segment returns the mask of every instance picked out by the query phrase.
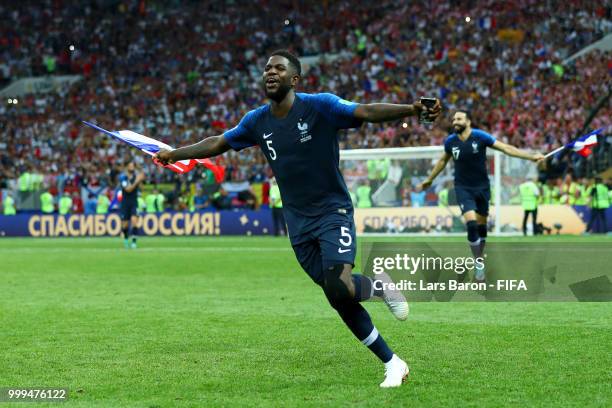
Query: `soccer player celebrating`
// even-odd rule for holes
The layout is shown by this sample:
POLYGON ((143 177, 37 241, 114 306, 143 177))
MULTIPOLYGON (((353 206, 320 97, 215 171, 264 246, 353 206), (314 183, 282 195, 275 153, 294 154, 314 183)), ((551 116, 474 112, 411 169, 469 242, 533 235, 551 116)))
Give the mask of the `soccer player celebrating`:
MULTIPOLYGON (((471 119, 467 111, 458 110, 453 116, 452 125, 454 131, 446 140, 444 144, 444 152, 429 176, 420 186, 424 189, 429 188, 436 177, 446 166, 452 156, 455 164, 454 175, 455 193, 467 227, 467 238, 474 258, 482 257, 484 250, 487 234, 487 219, 489 210, 490 192, 490 186, 486 163, 486 148, 490 147, 513 157, 538 162, 545 158, 541 153, 532 154, 521 150, 511 145, 499 141, 487 132, 471 127, 471 119)), ((484 267, 476 267, 475 272, 475 280, 481 282, 485 280, 485 272, 484 267)))
MULTIPOLYGON (((380 387, 396 387, 401 385, 409 370, 407 364, 393 353, 372 323, 369 315, 359 302, 374 296, 381 297, 398 320, 406 320, 409 306, 400 291, 375 290, 372 279, 352 272, 356 253, 355 230, 352 201, 339 168, 338 130, 360 126, 364 122, 383 122, 423 114, 430 120, 436 120, 441 110, 439 101, 431 108, 424 107, 420 102, 405 105, 395 104, 360 104, 347 101, 328 93, 314 94, 296 93, 295 89, 300 79, 302 65, 296 56, 285 50, 273 52, 263 71, 263 88, 271 103, 248 112, 237 126, 221 135, 207 138, 196 144, 169 151, 160 151, 156 157, 163 165, 179 160, 212 157, 232 149, 239 150, 256 145, 260 146, 275 174, 283 202, 283 210, 292 246, 300 264, 314 282, 321 286, 329 302, 355 336, 385 364, 385 378, 380 387)), ((381 281, 390 283, 389 276, 382 276, 381 281)))
POLYGON ((133 161, 126 166, 126 171, 120 175, 120 182, 122 190, 122 198, 120 206, 120 214, 122 221, 122 229, 124 237, 124 241, 125 247, 135 249, 137 246, 137 235, 139 222, 138 211, 138 201, 139 185, 146 179, 143 172, 137 174, 133 161), (131 235, 131 244, 130 242, 131 235))

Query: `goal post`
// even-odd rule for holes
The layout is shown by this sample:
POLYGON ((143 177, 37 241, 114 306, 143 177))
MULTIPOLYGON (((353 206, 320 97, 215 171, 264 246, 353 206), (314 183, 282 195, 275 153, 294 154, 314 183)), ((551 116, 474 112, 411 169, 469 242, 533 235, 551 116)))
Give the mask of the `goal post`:
MULTIPOLYGON (((464 235, 465 229, 454 193, 453 182, 454 165, 451 160, 426 192, 418 192, 417 187, 430 173, 437 160, 442 156, 444 146, 424 146, 418 147, 340 150, 340 167, 356 207, 355 214, 357 232, 362 235, 464 235), (370 200, 365 199, 369 188, 370 200)), ((487 149, 487 165, 491 186, 491 193, 489 229, 493 235, 516 235, 521 233, 522 210, 518 190, 519 184, 538 175, 535 164, 507 156, 493 149, 487 149)))

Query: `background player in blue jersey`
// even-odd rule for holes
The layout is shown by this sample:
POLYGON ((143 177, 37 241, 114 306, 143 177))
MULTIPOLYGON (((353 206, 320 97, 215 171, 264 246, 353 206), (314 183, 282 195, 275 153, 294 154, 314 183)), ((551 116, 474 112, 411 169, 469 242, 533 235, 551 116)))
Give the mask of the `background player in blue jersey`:
POLYGON ((139 221, 138 216, 138 202, 139 186, 145 179, 144 172, 137 173, 134 163, 130 162, 126 167, 126 171, 119 176, 120 183, 122 191, 122 198, 120 206, 120 214, 122 221, 122 229, 124 237, 124 241, 125 247, 133 249, 137 247, 137 234, 139 221), (130 242, 131 235, 131 244, 130 242))
MULTIPOLYGON (((171 151, 162 151, 155 157, 164 164, 190 158, 206 158, 224 153, 231 148, 237 150, 256 145, 260 146, 275 174, 283 202, 283 209, 291 242, 298 261, 314 282, 321 286, 329 302, 356 337, 374 353, 385 365, 385 379, 380 387, 393 387, 401 385, 408 372, 407 364, 392 352, 373 324, 368 313, 359 303, 375 295, 382 298, 397 319, 406 320, 408 313, 408 305, 402 293, 390 290, 375 290, 372 280, 364 275, 352 274, 356 252, 355 231, 352 202, 339 168, 338 129, 360 127, 362 122, 379 122, 395 120, 408 116, 419 116, 422 111, 429 120, 435 120, 441 111, 439 101, 430 109, 418 102, 411 105, 387 104, 359 104, 347 101, 331 94, 308 94, 295 92, 301 73, 301 63, 292 53, 282 50, 273 53, 266 64, 263 74, 263 87, 271 103, 248 112, 236 127, 219 136, 207 138, 196 144, 171 151)), ((381 276, 382 283, 390 283, 389 276, 381 276)))
MULTIPOLYGON (((453 116, 452 125, 454 132, 446 139, 442 156, 435 165, 429 177, 421 184, 421 188, 425 189, 430 187, 433 181, 444 168, 452 157, 455 165, 454 174, 454 180, 456 197, 466 223, 468 241, 474 258, 483 256, 487 233, 487 219, 489 211, 490 191, 490 184, 487 170, 486 149, 488 147, 498 150, 510 156, 537 162, 543 160, 544 156, 540 153, 534 154, 520 150, 513 146, 499 141, 487 132, 471 127, 471 119, 467 111, 458 111, 453 116)), ((475 280, 484 282, 485 276, 484 268, 475 268, 475 280)))

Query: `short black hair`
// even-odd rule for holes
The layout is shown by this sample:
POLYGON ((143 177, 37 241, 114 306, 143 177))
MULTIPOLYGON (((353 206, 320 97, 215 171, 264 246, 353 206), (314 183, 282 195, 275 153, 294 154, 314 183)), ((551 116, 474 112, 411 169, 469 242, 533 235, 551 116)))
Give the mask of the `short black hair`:
POLYGON ((285 58, 289 61, 290 65, 292 65, 296 73, 301 76, 301 64, 299 58, 294 54, 288 50, 286 49, 280 49, 275 51, 269 56, 281 56, 285 58))
POLYGON ((472 121, 472 114, 471 110, 467 109, 466 109, 458 108, 460 109, 456 109, 455 113, 460 112, 465 114, 467 119, 471 121, 472 121))

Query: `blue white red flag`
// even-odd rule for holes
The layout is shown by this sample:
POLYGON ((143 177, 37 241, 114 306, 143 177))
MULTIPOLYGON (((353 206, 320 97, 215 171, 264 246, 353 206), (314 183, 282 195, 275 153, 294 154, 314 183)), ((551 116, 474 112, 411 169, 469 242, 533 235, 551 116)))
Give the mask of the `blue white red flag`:
POLYGON ((598 143, 597 139, 597 135, 604 129, 600 128, 576 139, 573 141, 565 145, 565 148, 571 149, 582 156, 585 157, 589 156, 592 152, 591 147, 598 143))
MULTIPOLYGON (((109 131, 87 121, 83 121, 84 124, 104 133, 149 155, 153 156, 162 149, 173 150, 171 146, 154 139, 129 130, 109 131)), ((226 169, 222 166, 214 164, 210 159, 191 159, 178 161, 172 164, 163 165, 156 160, 153 162, 159 166, 167 168, 177 173, 182 174, 186 173, 193 169, 197 163, 202 164, 213 172, 216 182, 221 183, 224 179, 226 169)))

